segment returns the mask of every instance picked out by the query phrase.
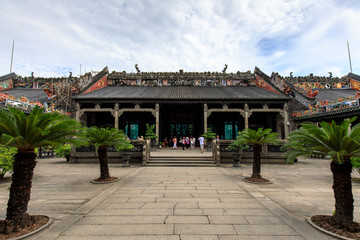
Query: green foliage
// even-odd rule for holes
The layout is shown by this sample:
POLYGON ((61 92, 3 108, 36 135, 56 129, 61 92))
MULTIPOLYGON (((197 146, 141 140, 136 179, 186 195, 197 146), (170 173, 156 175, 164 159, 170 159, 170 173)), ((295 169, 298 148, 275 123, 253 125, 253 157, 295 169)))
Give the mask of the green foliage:
POLYGON ((93 145, 96 147, 101 147, 114 146, 115 148, 119 148, 123 146, 129 146, 128 143, 130 143, 126 140, 126 136, 122 130, 119 130, 115 128, 100 128, 96 126, 87 129, 84 136, 87 141, 89 145, 93 145))
POLYGON ((16 148, 2 145, 0 145, 0 179, 6 172, 10 172, 13 170, 13 166, 14 156, 17 152, 17 150, 16 148))
POLYGON ((249 148, 249 146, 247 145, 239 139, 238 138, 235 140, 233 140, 229 146, 230 149, 237 152, 241 152, 241 151, 249 148))
POLYGON ((157 138, 157 136, 154 131, 155 129, 155 124, 151 125, 150 126, 147 122, 146 125, 146 132, 145 136, 146 138, 155 139, 157 138))
POLYGON ((320 127, 313 123, 302 123, 300 129, 292 132, 286 144, 281 148, 288 151, 284 154, 291 163, 297 156, 308 156, 312 154, 321 155, 329 155, 331 159, 335 161, 339 164, 343 164, 344 160, 353 157, 360 157, 360 124, 356 124, 350 128, 351 123, 357 118, 345 119, 340 125, 336 124, 334 120, 330 123, 324 122, 320 122, 320 127))
POLYGON ((259 128, 256 130, 250 129, 248 128, 238 133, 237 141, 238 141, 244 144, 255 144, 253 145, 260 144, 258 145, 265 144, 277 144, 281 142, 282 141, 278 138, 278 134, 276 132, 272 132, 272 129, 267 129, 259 128))
POLYGON ((29 115, 25 115, 25 113, 18 109, 14 108, 0 109, 0 144, 2 144, 15 147, 21 150, 33 150, 38 147, 42 147, 51 146, 55 147, 62 144, 76 142, 77 140, 73 138, 69 138, 69 136, 77 136, 82 128, 81 125, 74 120, 67 116, 62 115, 58 113, 44 113, 42 108, 37 107, 33 109, 29 115))
POLYGON ((360 173, 360 157, 353 157, 352 156, 351 161, 353 168, 354 169, 359 173, 360 173))
POLYGON ((202 136, 206 139, 207 139, 211 140, 215 138, 217 134, 212 131, 212 128, 208 128, 204 135, 202 136))
POLYGON ((71 152, 72 147, 71 144, 65 144, 61 146, 60 146, 55 149, 56 156, 58 157, 62 157, 69 156, 71 152))
POLYGON ((125 139, 125 141, 115 149, 118 151, 121 152, 130 152, 134 147, 131 143, 130 141, 125 139))

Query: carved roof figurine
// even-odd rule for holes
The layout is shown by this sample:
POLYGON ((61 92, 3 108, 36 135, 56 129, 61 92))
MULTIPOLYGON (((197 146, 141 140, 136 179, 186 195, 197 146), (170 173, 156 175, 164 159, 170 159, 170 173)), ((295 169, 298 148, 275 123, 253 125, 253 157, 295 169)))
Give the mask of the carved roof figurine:
POLYGON ((140 73, 140 68, 139 70, 138 64, 135 64, 135 66, 137 73, 140 73))
POLYGON ((307 92, 307 97, 314 98, 316 97, 314 96, 317 96, 319 92, 318 90, 312 91, 310 88, 307 92))
POLYGON ((329 72, 329 77, 331 80, 332 76, 332 72, 329 72))
POLYGON ((72 72, 68 72, 70 73, 68 79, 71 79, 72 77, 72 72))
POLYGON ((228 66, 226 63, 225 66, 222 72, 224 73, 222 74, 225 74, 228 66))

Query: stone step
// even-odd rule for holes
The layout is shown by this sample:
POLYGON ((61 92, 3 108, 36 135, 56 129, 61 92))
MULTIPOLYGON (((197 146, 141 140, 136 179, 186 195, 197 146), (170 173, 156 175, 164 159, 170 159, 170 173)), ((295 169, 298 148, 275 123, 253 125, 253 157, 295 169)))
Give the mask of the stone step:
POLYGON ((152 157, 148 160, 147 165, 148 166, 216 166, 215 162, 213 158, 207 157, 208 158, 200 157, 182 157, 176 156, 178 157, 152 157))
POLYGON ((176 164, 180 163, 187 164, 187 163, 192 164, 190 163, 197 164, 213 164, 216 162, 214 161, 186 161, 180 160, 176 161, 168 160, 149 160, 148 163, 156 163, 160 164, 161 163, 172 164, 176 164))
POLYGON ((213 158, 205 158, 187 157, 151 157, 150 156, 149 161, 175 161, 173 162, 182 161, 188 162, 197 161, 201 162, 206 161, 214 161, 213 158))
POLYGON ((216 167, 216 165, 215 163, 211 164, 202 164, 184 163, 173 163, 169 164, 159 163, 147 163, 146 166, 151 167, 216 167))

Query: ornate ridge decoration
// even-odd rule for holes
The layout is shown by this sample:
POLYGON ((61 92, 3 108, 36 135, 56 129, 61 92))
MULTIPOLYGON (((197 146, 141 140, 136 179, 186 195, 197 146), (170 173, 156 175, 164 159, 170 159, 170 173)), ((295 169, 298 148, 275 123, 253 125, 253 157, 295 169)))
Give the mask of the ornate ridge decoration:
POLYGON ((226 64, 224 70, 221 72, 185 72, 182 70, 178 72, 139 72, 135 73, 117 72, 114 71, 108 75, 108 86, 128 86, 132 85, 143 86, 255 86, 255 79, 254 75, 250 71, 244 72, 230 73, 226 73, 226 64))

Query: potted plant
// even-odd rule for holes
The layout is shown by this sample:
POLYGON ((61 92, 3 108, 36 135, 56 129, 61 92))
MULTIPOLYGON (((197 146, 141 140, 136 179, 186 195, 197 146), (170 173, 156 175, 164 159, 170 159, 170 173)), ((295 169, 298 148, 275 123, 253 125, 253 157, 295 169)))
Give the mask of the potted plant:
POLYGON ((66 162, 69 162, 70 160, 71 149, 71 145, 69 144, 63 144, 63 145, 55 149, 56 156, 59 157, 64 157, 66 158, 66 162))
POLYGON ((211 142, 215 137, 217 134, 212 131, 212 128, 208 128, 204 135, 203 136, 206 140, 206 144, 208 148, 208 151, 211 151, 211 142))
POLYGON ((121 155, 123 163, 122 167, 128 167, 130 166, 129 161, 132 154, 131 151, 134 147, 128 139, 124 137, 123 141, 117 146, 116 150, 123 153, 121 155))
POLYGON ((249 146, 242 142, 238 139, 237 139, 233 141, 232 142, 229 146, 230 149, 233 150, 232 157, 233 155, 234 164, 233 162, 233 167, 240 167, 240 162, 242 155, 243 150, 248 149, 249 147, 249 146))
POLYGON ((146 132, 145 136, 146 138, 151 140, 151 149, 156 149, 157 143, 156 145, 156 140, 157 136, 154 131, 155 127, 155 124, 151 125, 150 126, 147 122, 146 125, 146 132))

